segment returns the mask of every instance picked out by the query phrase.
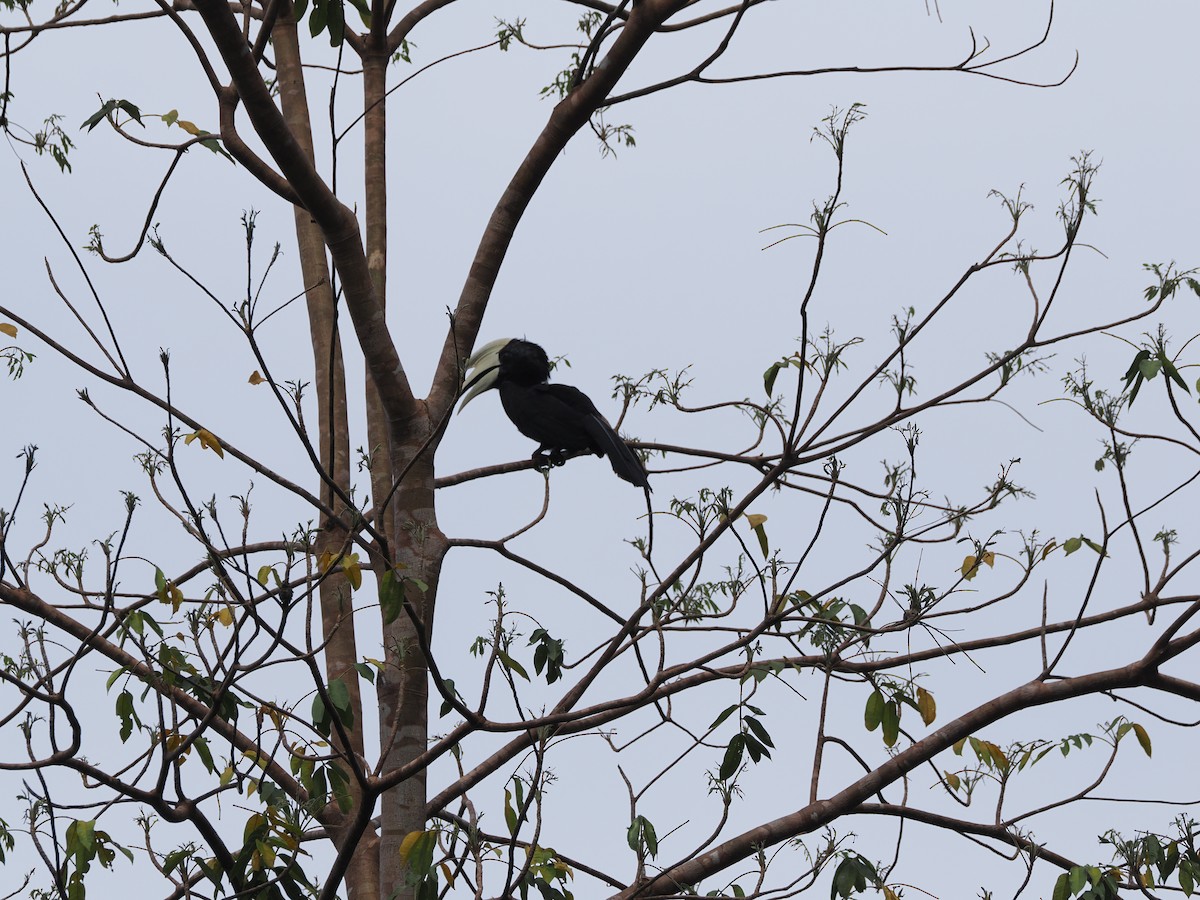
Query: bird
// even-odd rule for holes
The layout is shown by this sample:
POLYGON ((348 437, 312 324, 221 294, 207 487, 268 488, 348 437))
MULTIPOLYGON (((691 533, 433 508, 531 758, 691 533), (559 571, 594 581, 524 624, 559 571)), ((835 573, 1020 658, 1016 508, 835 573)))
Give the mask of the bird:
POLYGON ((616 475, 627 482, 650 491, 647 474, 640 460, 581 390, 569 385, 548 383, 551 367, 546 351, 540 346, 527 340, 505 338, 489 342, 473 354, 466 363, 468 377, 463 388, 463 397, 459 412, 475 397, 493 388, 497 389, 507 416, 521 433, 540 444, 531 457, 539 467, 564 464, 567 452, 584 451, 607 457, 616 475))

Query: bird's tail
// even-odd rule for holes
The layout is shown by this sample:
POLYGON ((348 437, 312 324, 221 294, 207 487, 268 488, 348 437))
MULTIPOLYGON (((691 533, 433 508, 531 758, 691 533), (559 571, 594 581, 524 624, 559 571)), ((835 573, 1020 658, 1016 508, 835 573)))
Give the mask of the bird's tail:
POLYGON ((619 478, 644 489, 651 490, 646 472, 639 457, 632 451, 606 420, 599 416, 588 418, 587 429, 597 446, 603 449, 603 453, 608 459, 614 472, 619 478))

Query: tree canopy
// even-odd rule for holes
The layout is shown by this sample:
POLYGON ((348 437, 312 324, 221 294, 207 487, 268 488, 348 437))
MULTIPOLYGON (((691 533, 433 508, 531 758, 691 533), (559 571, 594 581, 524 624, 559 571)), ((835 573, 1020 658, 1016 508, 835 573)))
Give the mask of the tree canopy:
MULTIPOLYGON (((563 2, 511 13, 440 0, 405 6, 377 0, 154 0, 138 6, 0 0, 4 69, 0 122, 9 140, 7 267, 24 278, 43 255, 42 282, 0 295, 0 352, 9 457, 0 486, 0 600, 14 625, 0 648, 2 896, 93 898, 137 880, 137 897, 548 898, 918 896, 952 883, 957 894, 1101 898, 1195 888, 1200 856, 1181 771, 1200 692, 1192 673, 1200 636, 1190 520, 1200 447, 1192 338, 1200 280, 1187 263, 1131 260, 1105 243, 1102 150, 1074 152, 1060 180, 994 190, 933 242, 922 214, 961 216, 940 182, 923 185, 922 209, 883 223, 857 182, 858 148, 877 139, 864 105, 839 93, 807 130, 797 180, 813 201, 743 196, 775 297, 684 293, 681 268, 720 278, 736 267, 705 243, 711 211, 656 207, 656 191, 695 163, 701 188, 744 177, 744 159, 682 158, 635 176, 643 120, 705 108, 695 92, 902 78, 1054 98, 1080 61, 1056 43, 1053 5, 1023 22, 1031 36, 1003 46, 965 28, 950 42, 831 62, 821 46, 797 47, 797 3, 563 2), (548 349, 556 382, 583 387, 645 463, 653 493, 629 486, 584 452, 536 458, 488 394, 459 417, 467 358, 503 327, 548 349), (36 88, 56 63, 66 104, 91 91, 90 66, 121 69, 76 124, 36 88), (516 54, 533 105, 492 108, 512 90, 499 64, 516 54), (410 274, 435 268, 457 296, 414 290, 410 274), (620 233, 596 234, 587 220, 608 203, 622 214, 620 233), (1144 287, 1093 297, 1080 285, 1126 284, 1136 269, 1144 287), (582 178, 575 157, 595 151, 606 173, 582 178), (962 842, 1008 861, 993 867, 960 853, 962 842), (532 245, 521 236, 536 215, 554 222, 532 245), (570 252, 567 283, 554 284, 555 251, 570 252), (467 80, 433 82, 458 66, 478 66, 467 80)), ((753 132, 737 136, 749 161, 762 143, 753 132)))

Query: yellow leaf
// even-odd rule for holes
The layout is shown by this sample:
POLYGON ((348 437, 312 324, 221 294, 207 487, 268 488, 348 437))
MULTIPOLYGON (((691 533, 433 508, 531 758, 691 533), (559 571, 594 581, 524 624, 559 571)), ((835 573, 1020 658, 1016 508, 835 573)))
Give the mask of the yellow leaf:
POLYGON ((207 429, 202 428, 184 437, 184 441, 185 445, 189 445, 194 440, 199 440, 201 447, 205 449, 210 449, 223 459, 224 455, 223 449, 218 439, 207 429))
POLYGON ((1044 561, 1047 557, 1057 546, 1057 540, 1051 539, 1044 547, 1041 554, 1041 559, 1044 561))
POLYGON ((342 566, 343 572, 354 590, 360 589, 362 582, 362 576, 358 554, 348 554, 342 558, 342 566))
MULTIPOLYGON (((164 736, 164 743, 166 750, 170 753, 178 749, 185 741, 185 737, 172 730, 167 732, 164 736)), ((190 751, 190 746, 181 755, 180 759, 185 759, 190 751)))
POLYGON ((408 857, 417 841, 423 836, 424 831, 414 831, 408 833, 402 841, 398 851, 402 864, 407 864, 408 857))
POLYGON ((1143 726, 1137 723, 1132 723, 1132 728, 1141 747, 1148 757, 1152 756, 1152 746, 1150 737, 1143 726))
POLYGON ((18 330, 16 326, 9 323, 0 323, 0 332, 7 335, 12 338, 17 337, 18 330))
POLYGON ((228 606, 223 606, 216 614, 215 618, 220 624, 227 627, 233 624, 234 618, 233 610, 228 606))
POLYGON ((943 773, 946 781, 952 790, 957 791, 961 785, 961 779, 954 773, 953 773, 947 771, 943 773))
POLYGON ((340 562, 344 574, 354 590, 360 589, 362 582, 361 564, 358 555, 353 553, 347 554, 339 554, 332 551, 325 551, 318 557, 318 568, 322 573, 326 573, 336 564, 340 562))
POLYGON ((193 123, 187 120, 177 119, 175 123, 186 132, 195 136, 198 136, 205 133, 205 132, 193 123))
POLYGON ((1007 770, 1010 765, 1010 761, 999 746, 991 742, 984 741, 993 758, 998 768, 1002 770, 1007 770))
POLYGON ((961 575, 968 581, 973 579, 977 573, 978 567, 978 559, 973 555, 967 555, 964 560, 960 569, 961 575))
POLYGON ((256 385, 264 383, 266 380, 257 369, 249 376, 248 383, 252 385, 256 385))
POLYGON ((882 889, 885 900, 898 900, 898 895, 891 889, 885 885, 882 889))
POLYGON ((756 528, 762 525, 767 521, 768 517, 760 514, 747 514, 745 518, 751 528, 756 528))
POLYGON ((936 703, 932 694, 922 687, 918 687, 917 692, 917 705, 924 724, 928 726, 936 719, 936 703))
POLYGON ((994 567, 994 562, 995 556, 994 552, 989 551, 984 554, 981 561, 990 567, 994 567))
POLYGON ((171 605, 173 613, 178 613, 184 600, 184 596, 181 590, 172 582, 168 580, 157 593, 158 598, 160 602, 171 605))
POLYGON ((265 770, 270 762, 270 756, 262 756, 257 752, 253 750, 247 750, 242 753, 242 757, 264 770, 265 770))

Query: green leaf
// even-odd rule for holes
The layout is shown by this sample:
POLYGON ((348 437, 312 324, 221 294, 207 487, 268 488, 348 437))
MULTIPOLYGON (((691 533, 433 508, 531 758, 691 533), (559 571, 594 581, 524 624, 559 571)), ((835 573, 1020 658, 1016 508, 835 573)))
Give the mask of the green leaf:
POLYGON ((1054 890, 1052 896, 1052 900, 1068 900, 1072 893, 1069 884, 1068 874, 1064 872, 1060 875, 1056 881, 1054 890))
POLYGON ((888 748, 893 747, 897 741, 899 733, 899 712, 895 700, 889 700, 885 706, 882 718, 882 727, 883 741, 888 748))
POLYGON ((396 620, 403 608, 404 599, 402 578, 396 575, 395 570, 388 569, 380 580, 379 587, 380 602, 384 623, 389 624, 396 620))
POLYGON ((750 757, 752 762, 756 764, 765 756, 769 757, 770 755, 766 749, 756 738, 749 734, 744 734, 743 736, 746 750, 750 757))
POLYGON ((768 539, 763 524, 753 526, 753 530, 757 536, 762 554, 765 560, 770 556, 768 539))
POLYGON ((1161 845, 1157 838, 1154 834, 1148 834, 1144 840, 1145 857, 1147 862, 1152 865, 1157 865, 1162 859, 1163 853, 1161 845))
POLYGON ((990 768, 994 767, 988 742, 973 737, 969 737, 969 741, 976 756, 979 761, 990 768))
POLYGON ((1138 372, 1147 380, 1151 380, 1156 377, 1162 367, 1161 360, 1150 358, 1144 358, 1138 364, 1138 372))
POLYGON ((784 363, 776 362, 769 367, 764 373, 763 379, 765 391, 769 398, 772 394, 775 381, 780 370, 785 367, 784 363))
POLYGON ((179 849, 167 854, 163 861, 162 874, 165 876, 169 875, 178 865, 190 856, 190 850, 179 849))
POLYGON ((335 763, 331 763, 327 768, 328 777, 339 808, 343 813, 349 812, 353 807, 353 798, 349 789, 349 776, 335 763))
POLYGON ((1148 350, 1142 349, 1135 356, 1124 377, 1127 385, 1139 376, 1140 372, 1140 367, 1143 362, 1149 359, 1151 354, 1148 350))
POLYGON ((716 728, 726 720, 733 712, 737 710, 738 706, 736 705, 731 705, 718 714, 718 715, 709 728, 710 731, 716 728))
POLYGON ((525 680, 530 681, 529 676, 523 666, 504 651, 498 649, 497 656, 506 669, 516 674, 525 680))
POLYGON ((642 827, 642 817, 639 816, 634 819, 627 830, 627 844, 631 850, 636 851, 638 850, 642 827))
POLYGON ((144 125, 142 122, 140 109, 135 105, 128 101, 124 100, 117 101, 117 106, 127 114, 140 125, 144 125))
POLYGON ((311 715, 314 728, 320 733, 328 738, 331 727, 331 721, 329 713, 323 700, 319 693, 314 696, 311 711, 311 715))
POLYGON ((775 746, 768 732, 758 719, 751 717, 746 717, 745 722, 748 727, 765 746, 773 748, 775 746))
MULTIPOLYGON (((450 696, 458 696, 453 679, 444 679, 442 683, 445 693, 450 696)), ((439 717, 443 717, 454 709, 453 705, 447 700, 443 700, 440 709, 439 717)))
POLYGON ((110 100, 104 103, 99 110, 98 110, 81 123, 80 128, 85 128, 89 131, 93 130, 96 126, 108 116, 116 107, 116 101, 110 100))
POLYGON ((745 749, 745 736, 741 733, 737 733, 729 742, 718 773, 718 778, 723 781, 730 779, 737 771, 741 763, 745 749))
POLYGON ((409 848, 405 861, 411 873, 415 879, 424 879, 432 870, 433 857, 437 842, 437 832, 433 830, 421 832, 409 848))
POLYGON ((1161 360, 1162 364, 1162 369, 1168 377, 1187 393, 1190 393, 1190 390, 1178 371, 1174 363, 1164 356, 1161 360))
POLYGON ((328 690, 329 698, 344 727, 352 728, 354 724, 354 712, 348 688, 344 681, 340 677, 332 679, 329 683, 328 690))
POLYGON ((217 137, 209 137, 200 141, 201 145, 210 151, 224 157, 233 164, 235 161, 231 154, 226 151, 217 137))
POLYGON ((505 805, 504 814, 507 827, 510 835, 515 835, 517 830, 518 822, 517 812, 512 803, 512 795, 510 790, 505 789, 505 805))
POLYGON ((213 773, 215 768, 213 758, 206 739, 199 737, 194 740, 193 745, 196 749, 201 760, 206 769, 209 773, 213 773))
POLYGON ((314 771, 306 788, 309 792, 310 800, 314 803, 317 808, 323 807, 327 801, 328 797, 328 785, 326 777, 325 769, 321 768, 314 771))
POLYGON ((313 7, 309 17, 308 23, 310 32, 310 36, 315 37, 325 30, 328 19, 328 9, 330 2, 336 3, 338 0, 314 0, 313 7))
POLYGON ((340 46, 344 38, 345 31, 344 8, 341 0, 328 0, 327 4, 328 10, 328 31, 330 44, 334 47, 340 46))
POLYGON ((639 816, 643 824, 642 835, 644 839, 647 851, 652 858, 657 856, 658 849, 657 836, 653 824, 648 820, 643 817, 639 816))
POLYGON ((842 861, 835 873, 831 890, 831 898, 848 898, 854 893, 859 890, 865 889, 865 879, 857 858, 848 855, 842 861), (861 881, 862 888, 858 887, 861 881))
MULTIPOLYGON (((95 820, 78 820, 72 823, 74 827, 74 836, 77 847, 77 852, 81 852, 91 858, 95 850, 95 820)), ((68 846, 72 843, 68 837, 68 846)))
POLYGON ((873 731, 878 728, 882 720, 885 702, 882 693, 875 689, 868 698, 865 711, 865 724, 868 731, 873 731))
POLYGON ((120 667, 114 671, 106 681, 106 691, 110 690, 114 683, 127 671, 126 667, 120 667))
POLYGON ((122 743, 126 742, 132 733, 133 723, 135 717, 132 694, 127 690, 122 690, 117 697, 115 705, 115 710, 121 722, 119 735, 122 743))
POLYGON ((371 15, 369 7, 366 0, 350 0, 351 4, 356 8, 365 27, 369 29, 371 26, 371 15))
POLYGON ((1077 866, 1071 868, 1068 873, 1068 881, 1071 894, 1079 894, 1088 883, 1088 874, 1085 867, 1077 866))

